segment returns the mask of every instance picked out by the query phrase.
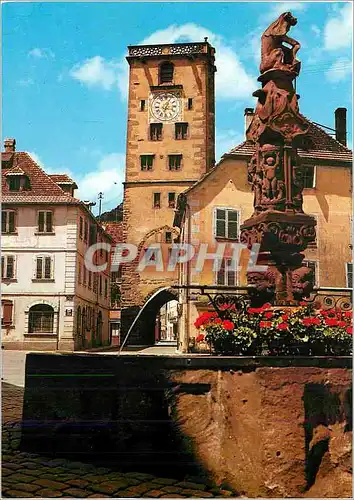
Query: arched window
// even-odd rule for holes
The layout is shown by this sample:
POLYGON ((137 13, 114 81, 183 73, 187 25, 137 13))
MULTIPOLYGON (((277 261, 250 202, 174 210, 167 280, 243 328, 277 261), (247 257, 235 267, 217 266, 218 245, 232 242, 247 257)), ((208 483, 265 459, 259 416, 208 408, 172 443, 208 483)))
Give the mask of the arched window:
POLYGON ((79 336, 81 332, 81 306, 79 306, 77 310, 77 323, 76 332, 77 336, 79 336))
POLYGON ((160 84, 165 83, 171 83, 173 82, 174 68, 174 64, 169 62, 165 62, 160 65, 159 72, 159 82, 160 84))
POLYGON ((54 310, 52 306, 45 304, 39 304, 31 307, 29 311, 29 333, 53 333, 54 319, 54 310))

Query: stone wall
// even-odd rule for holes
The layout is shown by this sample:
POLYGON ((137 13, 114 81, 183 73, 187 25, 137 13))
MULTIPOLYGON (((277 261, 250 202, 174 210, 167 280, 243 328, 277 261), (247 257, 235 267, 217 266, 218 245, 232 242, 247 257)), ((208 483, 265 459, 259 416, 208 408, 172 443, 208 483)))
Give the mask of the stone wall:
POLYGON ((155 467, 202 476, 217 486, 228 487, 248 497, 351 497, 351 447, 352 433, 351 358, 278 358, 218 357, 198 355, 163 357, 126 355, 118 357, 100 355, 56 354, 36 354, 27 355, 23 430, 21 448, 30 451, 95 460, 110 460, 120 467, 131 467, 142 470, 155 467))

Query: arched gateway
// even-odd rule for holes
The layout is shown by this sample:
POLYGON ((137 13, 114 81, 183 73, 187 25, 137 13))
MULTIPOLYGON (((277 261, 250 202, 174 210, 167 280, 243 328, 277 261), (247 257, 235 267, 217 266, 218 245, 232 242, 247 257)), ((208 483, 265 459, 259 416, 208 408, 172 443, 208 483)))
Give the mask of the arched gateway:
POLYGON ((123 333, 122 340, 126 345, 154 345, 156 340, 155 329, 156 319, 162 306, 163 306, 172 300, 177 300, 178 296, 178 292, 170 287, 166 287, 162 288, 159 288, 149 293, 141 307, 136 306, 122 310, 122 324, 129 325, 123 333))

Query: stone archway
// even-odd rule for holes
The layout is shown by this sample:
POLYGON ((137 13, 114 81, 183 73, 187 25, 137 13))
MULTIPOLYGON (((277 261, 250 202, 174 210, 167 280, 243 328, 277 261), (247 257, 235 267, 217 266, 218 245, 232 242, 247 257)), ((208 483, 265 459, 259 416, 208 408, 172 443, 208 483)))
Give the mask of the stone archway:
POLYGON ((156 318, 162 306, 172 300, 177 300, 178 296, 178 292, 176 290, 165 287, 155 289, 147 295, 141 308, 138 309, 135 313, 135 317, 140 314, 126 341, 126 345, 145 345, 147 346, 154 345, 155 341, 155 324, 156 318))

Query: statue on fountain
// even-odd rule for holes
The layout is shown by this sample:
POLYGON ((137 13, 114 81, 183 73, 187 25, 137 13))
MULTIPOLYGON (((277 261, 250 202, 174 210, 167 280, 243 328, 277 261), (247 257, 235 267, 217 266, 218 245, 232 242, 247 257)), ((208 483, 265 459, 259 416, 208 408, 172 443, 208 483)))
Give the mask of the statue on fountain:
POLYGON ((268 266, 268 272, 262 276, 249 274, 248 279, 249 283, 255 285, 260 294, 267 292, 268 296, 274 289, 274 300, 279 305, 295 305, 301 296, 307 295, 311 289, 311 280, 304 278, 308 276, 308 269, 302 266, 303 252, 316 236, 314 217, 305 214, 303 210, 303 172, 296 148, 306 149, 309 142, 308 132, 310 123, 299 113, 298 98, 292 82, 300 74, 300 62, 296 57, 301 44, 287 35, 289 29, 297 24, 297 19, 289 12, 285 12, 265 30, 262 36, 262 48, 259 81, 263 86, 252 94, 258 99, 254 117, 246 132, 247 140, 255 144, 255 150, 248 167, 248 175, 254 194, 254 214, 241 226, 241 242, 250 247, 255 243, 260 244, 258 264, 268 266))
POLYGON ((263 73, 273 69, 293 72, 297 75, 299 75, 301 62, 296 59, 296 55, 301 46, 299 42, 287 36, 287 34, 291 27, 297 25, 297 19, 289 12, 285 12, 279 16, 279 18, 270 25, 263 34, 261 40, 261 57, 260 72, 263 73), (284 43, 289 44, 291 48, 287 47, 284 43))

